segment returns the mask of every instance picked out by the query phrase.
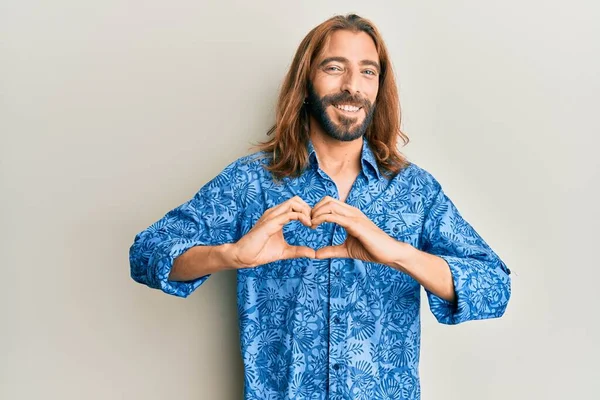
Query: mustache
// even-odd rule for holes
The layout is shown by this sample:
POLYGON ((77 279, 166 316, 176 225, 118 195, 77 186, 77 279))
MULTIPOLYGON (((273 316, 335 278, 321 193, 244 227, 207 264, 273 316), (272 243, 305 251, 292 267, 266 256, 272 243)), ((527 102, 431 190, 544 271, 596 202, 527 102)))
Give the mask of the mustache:
POLYGON ((367 99, 363 98, 362 96, 352 95, 347 92, 342 92, 337 94, 324 96, 322 99, 323 105, 344 104, 359 107, 363 107, 368 111, 372 106, 371 102, 367 99))

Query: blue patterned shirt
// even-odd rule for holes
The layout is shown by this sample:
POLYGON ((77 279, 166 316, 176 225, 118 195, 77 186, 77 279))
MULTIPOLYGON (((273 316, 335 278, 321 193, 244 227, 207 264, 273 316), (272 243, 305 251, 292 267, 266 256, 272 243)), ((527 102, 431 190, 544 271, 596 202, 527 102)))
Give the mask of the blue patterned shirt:
MULTIPOLYGON (((358 260, 337 258, 324 260, 297 258, 269 263, 258 267, 237 270, 237 294, 242 356, 245 368, 245 399, 419 399, 420 307, 420 284, 408 275, 385 265, 358 260)), ((503 316, 510 294, 510 271, 499 257, 465 220, 431 174, 412 163, 390 180, 381 173, 366 139, 360 156, 362 169, 351 189, 346 202, 360 210, 390 236, 446 260, 451 270, 457 301, 453 304, 426 290, 430 310, 439 322, 449 324, 503 316)), ((339 199, 335 183, 319 166, 313 145, 309 140, 309 167, 298 177, 275 182, 270 172, 262 167, 270 160, 256 153, 242 157, 229 165, 196 193, 192 199, 175 208, 136 236, 130 250, 131 275, 134 280, 173 295, 187 297, 210 276, 186 282, 169 281, 168 276, 175 258, 193 246, 235 243, 252 228, 265 211, 297 195, 312 207, 326 195, 339 199)), ((313 230, 295 220, 282 228, 288 244, 317 248, 344 243, 347 234, 341 226, 325 222, 313 230)))

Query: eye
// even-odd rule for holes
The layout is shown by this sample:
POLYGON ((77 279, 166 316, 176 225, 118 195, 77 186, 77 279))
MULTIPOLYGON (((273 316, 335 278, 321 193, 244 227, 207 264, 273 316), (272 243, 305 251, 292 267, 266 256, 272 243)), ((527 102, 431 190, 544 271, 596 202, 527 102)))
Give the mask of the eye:
POLYGON ((364 73, 367 73, 365 74, 375 76, 376 74, 376 72, 372 70, 365 70, 364 73))
POLYGON ((338 66, 334 66, 336 65, 332 66, 329 66, 324 69, 327 71, 333 71, 338 72, 343 70, 338 66))

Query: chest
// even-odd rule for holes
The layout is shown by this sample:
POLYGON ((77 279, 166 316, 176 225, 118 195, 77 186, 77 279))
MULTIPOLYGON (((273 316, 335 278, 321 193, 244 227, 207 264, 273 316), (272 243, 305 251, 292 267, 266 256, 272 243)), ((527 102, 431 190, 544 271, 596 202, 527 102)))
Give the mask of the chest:
POLYGON ((339 199, 340 201, 345 202, 354 183, 356 177, 348 177, 344 178, 337 178, 333 179, 335 184, 337 188, 339 199))

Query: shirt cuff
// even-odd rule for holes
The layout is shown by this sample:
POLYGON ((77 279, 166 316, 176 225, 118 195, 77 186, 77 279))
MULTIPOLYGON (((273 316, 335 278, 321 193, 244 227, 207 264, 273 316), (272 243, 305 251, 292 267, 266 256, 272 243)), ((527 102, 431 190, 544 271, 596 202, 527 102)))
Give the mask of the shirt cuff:
POLYGON ((208 279, 210 275, 206 275, 196 279, 187 281, 174 281, 167 279, 170 273, 176 258, 194 246, 207 245, 203 241, 179 239, 173 239, 157 243, 153 253, 149 260, 149 265, 151 273, 151 277, 150 286, 159 289, 168 294, 184 298, 189 296, 192 292, 208 279))
POLYGON ((500 269, 488 265, 490 263, 470 258, 462 258, 453 256, 439 255, 446 261, 450 268, 456 297, 455 302, 450 302, 428 291, 427 292, 431 311, 440 323, 449 324, 457 324, 465 321, 500 317, 504 314, 510 295, 510 282, 504 268, 500 269))

